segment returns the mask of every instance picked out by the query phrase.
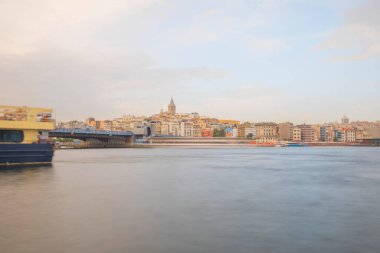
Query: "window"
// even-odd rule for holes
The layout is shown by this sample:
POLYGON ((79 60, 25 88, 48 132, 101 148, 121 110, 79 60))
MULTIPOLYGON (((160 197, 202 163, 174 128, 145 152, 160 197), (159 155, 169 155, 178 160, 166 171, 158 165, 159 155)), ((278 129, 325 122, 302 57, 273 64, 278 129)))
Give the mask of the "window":
POLYGON ((24 138, 24 136, 23 131, 13 130, 0 130, 0 142, 22 142, 24 138))

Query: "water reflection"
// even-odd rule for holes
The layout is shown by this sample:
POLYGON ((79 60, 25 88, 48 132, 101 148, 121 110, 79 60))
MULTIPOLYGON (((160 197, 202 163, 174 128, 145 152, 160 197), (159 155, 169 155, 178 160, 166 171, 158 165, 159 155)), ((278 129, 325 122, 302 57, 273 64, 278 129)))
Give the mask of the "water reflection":
POLYGON ((28 165, 19 165, 5 166, 1 166, 0 164, 0 174, 9 172, 14 173, 21 172, 29 170, 42 170, 48 168, 52 168, 53 166, 53 164, 30 164, 28 165))
POLYGON ((0 166, 0 185, 2 191, 4 191, 4 187, 9 184, 13 185, 15 183, 21 183, 25 186, 32 184, 44 184, 51 179, 53 171, 53 164, 46 164, 44 165, 26 165, 4 166, 0 166))

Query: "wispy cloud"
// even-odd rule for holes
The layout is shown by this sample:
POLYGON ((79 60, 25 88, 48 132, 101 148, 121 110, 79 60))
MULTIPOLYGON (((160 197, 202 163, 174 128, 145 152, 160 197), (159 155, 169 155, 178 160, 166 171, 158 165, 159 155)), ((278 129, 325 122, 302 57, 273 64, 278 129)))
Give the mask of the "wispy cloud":
POLYGON ((335 60, 351 61, 360 60, 367 60, 373 58, 380 58, 380 16, 378 12, 380 8, 380 1, 374 0, 370 0, 362 5, 356 7, 350 10, 346 13, 346 17, 344 25, 334 30, 328 38, 319 45, 319 48, 332 50, 332 59, 335 60))

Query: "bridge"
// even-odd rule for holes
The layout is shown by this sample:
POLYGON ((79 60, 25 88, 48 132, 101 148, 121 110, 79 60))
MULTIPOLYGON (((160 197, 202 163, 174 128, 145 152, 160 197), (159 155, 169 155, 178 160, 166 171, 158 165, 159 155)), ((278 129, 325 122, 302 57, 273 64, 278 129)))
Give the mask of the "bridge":
POLYGON ((374 146, 380 146, 380 137, 376 137, 372 138, 370 137, 366 137, 368 138, 363 138, 362 141, 363 144, 374 146))
POLYGON ((82 141, 78 143, 73 143, 74 147, 88 148, 107 147, 125 147, 130 146, 133 142, 135 137, 133 132, 129 131, 106 131, 83 129, 57 129, 49 132, 49 137, 64 138, 68 138, 82 141))

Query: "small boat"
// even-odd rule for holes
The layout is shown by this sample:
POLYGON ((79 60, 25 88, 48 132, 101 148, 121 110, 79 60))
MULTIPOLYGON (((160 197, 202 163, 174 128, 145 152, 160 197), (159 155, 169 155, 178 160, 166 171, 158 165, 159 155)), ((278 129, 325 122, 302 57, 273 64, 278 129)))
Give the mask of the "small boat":
POLYGON ((305 143, 290 142, 289 142, 284 145, 287 147, 302 147, 309 146, 305 143))
POLYGON ((20 107, 14 106, 0 106, 0 165, 34 164, 42 164, 51 163, 54 153, 53 145, 49 143, 48 136, 48 131, 55 129, 55 122, 52 118, 52 110, 43 108, 20 107))

